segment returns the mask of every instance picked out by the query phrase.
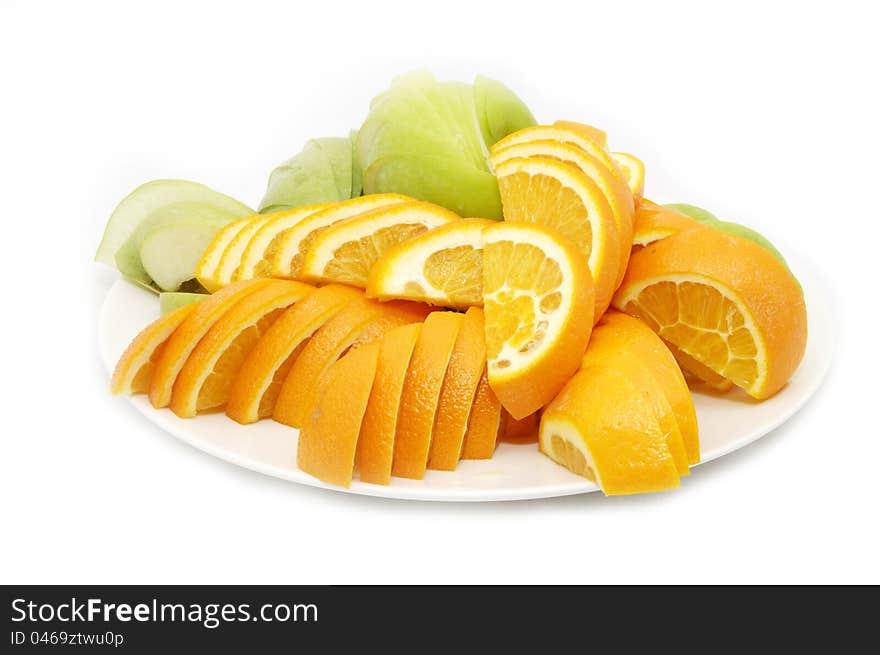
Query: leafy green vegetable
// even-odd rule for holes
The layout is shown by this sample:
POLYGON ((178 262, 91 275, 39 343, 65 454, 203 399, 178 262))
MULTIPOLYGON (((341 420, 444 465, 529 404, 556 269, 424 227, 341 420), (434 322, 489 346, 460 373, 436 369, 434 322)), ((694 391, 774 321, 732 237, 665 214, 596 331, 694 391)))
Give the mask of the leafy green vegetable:
POLYGON ((502 215, 497 183, 489 168, 486 157, 489 149, 495 142, 514 131, 535 124, 535 119, 521 101, 503 84, 478 76, 473 86, 456 82, 439 82, 430 73, 418 71, 396 78, 389 89, 373 99, 368 116, 358 133, 355 149, 357 160, 364 171, 364 193, 398 192, 442 205, 462 215, 500 219, 502 215))
POLYGON ((327 137, 308 141, 302 151, 276 168, 270 175, 267 191, 259 206, 262 213, 291 209, 309 204, 344 200, 353 197, 353 180, 355 176, 353 160, 352 141, 347 137, 327 137))

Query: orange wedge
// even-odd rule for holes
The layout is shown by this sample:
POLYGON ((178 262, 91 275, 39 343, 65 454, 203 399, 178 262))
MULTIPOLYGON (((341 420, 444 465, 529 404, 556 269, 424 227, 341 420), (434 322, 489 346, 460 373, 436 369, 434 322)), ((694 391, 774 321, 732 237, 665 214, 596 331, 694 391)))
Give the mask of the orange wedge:
POLYGON ((118 361, 111 378, 111 394, 133 394, 144 393, 148 391, 155 364, 170 336, 195 308, 196 303, 183 306, 151 323, 139 333, 126 349, 118 361))
POLYGON ((244 298, 268 284, 270 280, 255 280, 235 283, 225 287, 198 303, 194 311, 190 313, 168 340, 156 362, 149 390, 149 397, 152 404, 156 409, 168 406, 171 400, 173 386, 180 371, 189 356, 206 333, 231 307, 244 298))
POLYGON ((551 228, 569 240, 589 266, 593 281, 596 320, 605 311, 614 292, 622 263, 622 249, 611 209, 600 189, 585 173, 566 163, 549 157, 536 156, 524 158, 514 158, 499 163, 496 170, 506 222, 540 224, 551 228))
POLYGON ((328 370, 321 386, 321 393, 315 406, 309 412, 309 418, 300 433, 297 450, 297 464, 304 471, 327 483, 348 487, 351 483, 361 425, 373 385, 379 349, 379 344, 371 344, 347 354, 332 365, 328 370))
POLYGON ((607 134, 602 130, 593 126, 577 122, 564 120, 556 120, 553 126, 575 131, 590 139, 603 148, 607 148, 607 134))
POLYGON ((300 278, 312 282, 337 282, 349 284, 362 288, 366 286, 372 265, 390 248, 430 229, 459 219, 458 215, 438 205, 418 201, 383 207, 336 223, 316 236, 309 247, 303 261, 300 278))
POLYGON ((247 424, 272 415, 280 389, 296 358, 314 332, 340 311, 350 302, 360 296, 355 289, 339 285, 329 285, 310 293, 284 312, 267 330, 245 359, 230 388, 226 411, 228 416, 240 423, 247 424))
POLYGON ((357 448, 356 465, 361 481, 385 485, 390 484, 395 436, 404 381, 415 344, 421 331, 421 322, 392 328, 381 340, 375 379, 363 420, 357 448))
POLYGON ((675 210, 658 205, 646 199, 641 199, 637 206, 632 236, 632 245, 637 246, 644 246, 677 233, 683 230, 701 227, 701 223, 675 210))
POLYGON ((462 314, 437 311, 428 315, 415 345, 403 387, 394 444, 392 475, 421 480, 425 473, 431 445, 431 440, 443 381, 462 321, 462 314))
POLYGON ((667 444, 667 436, 662 429, 653 403, 661 394, 646 394, 626 373, 607 366, 591 366, 578 372, 543 412, 540 426, 539 447, 542 452, 574 473, 598 483, 606 495, 630 494, 665 490, 680 486, 680 476, 667 444))
POLYGON ((338 222, 381 207, 412 201, 414 199, 398 194, 387 193, 367 195, 336 203, 322 211, 313 214, 279 236, 274 250, 271 254, 270 269, 272 277, 299 279, 303 260, 313 240, 325 229, 338 222))
POLYGON ((466 431, 477 388, 485 366, 485 344, 483 311, 477 307, 473 307, 464 315, 446 371, 439 398, 427 466, 431 470, 454 470, 461 456, 466 431))
POLYGON ((634 197, 639 200, 643 195, 645 180, 645 168, 643 162, 631 154, 619 152, 612 152, 610 155, 618 165, 634 197))
POLYGON ((622 279, 631 247, 634 209, 634 200, 629 188, 621 178, 616 176, 600 161, 574 144, 551 140, 536 140, 512 145, 499 149, 493 149, 490 155, 490 162, 494 169, 503 162, 516 158, 541 156, 548 157, 573 165, 585 174, 599 187, 611 210, 618 235, 617 241, 620 249, 620 263, 616 279, 616 284, 622 279))
POLYGON ((462 452, 461 459, 488 459, 492 457, 505 426, 505 414, 499 401, 490 387, 486 368, 484 368, 478 384, 470 414, 462 452))
POLYGON ((221 288, 233 282, 234 275, 241 262, 242 255, 251 239, 264 225, 280 215, 286 214, 291 210, 266 214, 255 216, 233 235, 225 247, 213 274, 213 284, 221 288))
POLYGON ((482 229, 496 222, 486 219, 473 218, 458 220, 439 226, 389 249, 377 261, 371 270, 366 289, 367 296, 382 299, 406 299, 453 308, 465 309, 469 307, 482 305, 482 229))
POLYGON ((232 383, 246 357, 260 338, 285 309, 310 293, 314 288, 301 283, 290 281, 272 280, 269 284, 247 296, 232 307, 211 327, 189 356, 180 371, 174 384, 170 407, 181 418, 194 417, 198 411, 222 407, 226 404, 232 383))
MULTIPOLYGON (((627 325, 623 331, 624 337, 613 327, 606 325, 604 330, 595 329, 582 364, 583 369, 609 368, 626 376, 638 389, 640 394, 645 400, 646 408, 650 407, 666 439, 667 448, 676 466, 679 476, 689 475, 689 453, 685 446, 679 423, 667 396, 664 391, 672 386, 656 366, 657 357, 639 350, 649 350, 639 343, 641 336, 626 335, 627 325)), ((689 393, 685 387, 685 395, 690 403, 689 393)), ((654 340, 658 339, 655 335, 651 334, 654 340)))
POLYGON ((263 223, 250 239, 241 255, 240 262, 233 275, 233 280, 253 279, 259 277, 272 277, 271 262, 285 233, 311 215, 333 206, 335 203, 319 203, 305 206, 286 211, 273 214, 271 219, 263 223))
POLYGON ((489 383, 505 409, 517 420, 533 413, 548 403, 577 369, 587 345, 593 323, 593 293, 590 273, 583 258, 570 242, 555 232, 538 224, 503 222, 484 229, 483 287, 489 383))
POLYGON ((224 251, 229 244, 244 227, 260 216, 245 216, 225 225, 215 236, 204 252, 196 268, 195 277, 206 290, 212 293, 219 290, 223 285, 217 280, 217 270, 224 251))
POLYGON ((749 240, 714 230, 701 228, 683 231, 647 246, 633 255, 625 278, 614 300, 615 307, 643 320, 663 339, 757 399, 767 399, 781 389, 796 370, 805 352, 807 333, 807 315, 801 288, 786 266, 763 247, 749 240))
POLYGON ((514 419, 508 415, 505 422, 505 428, 501 438, 505 442, 517 444, 523 444, 536 443, 538 440, 538 436, 540 416, 538 412, 519 420, 514 419))
POLYGON ((280 390, 273 413, 273 420, 298 428, 303 425, 314 403, 319 380, 329 367, 349 349, 376 340, 393 327, 410 323, 420 322, 428 311, 426 307, 414 303, 400 302, 380 303, 366 299, 361 296, 351 302, 342 310, 315 332, 292 366, 280 390))
POLYGON ((688 464, 695 464, 700 462, 700 450, 697 420, 692 398, 682 373, 673 355, 658 336, 644 323, 628 315, 613 310, 606 313, 594 329, 587 352, 583 361, 584 366, 600 363, 618 367, 622 370, 627 364, 639 371, 644 371, 651 376, 669 403, 682 438, 688 464))

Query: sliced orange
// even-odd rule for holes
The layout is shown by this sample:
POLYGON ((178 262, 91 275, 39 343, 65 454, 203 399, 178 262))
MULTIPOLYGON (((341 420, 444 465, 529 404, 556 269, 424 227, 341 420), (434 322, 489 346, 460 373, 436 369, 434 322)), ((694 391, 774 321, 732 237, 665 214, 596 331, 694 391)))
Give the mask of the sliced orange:
POLYGON ((206 290, 212 293, 219 290, 223 286, 217 278, 217 272, 223 253, 228 245, 245 226, 257 219, 259 215, 254 216, 245 216, 225 225, 215 236, 204 252, 196 268, 195 277, 206 290))
POLYGON ((489 459, 493 455, 500 437, 504 430, 506 416, 498 399, 490 387, 486 368, 484 368, 478 384, 470 414, 462 452, 461 459, 489 459))
POLYGON ((321 386, 321 393, 300 433, 297 448, 297 464, 304 471, 327 483, 347 487, 351 484, 359 434, 375 377, 379 344, 371 344, 347 354, 332 365, 328 370, 321 386))
POLYGON ((394 443, 392 474, 396 476, 417 479, 424 478, 431 445, 431 440, 443 381, 462 321, 462 314, 438 311, 430 313, 425 320, 414 349, 404 382, 394 443))
POLYGON ((404 381, 415 344, 421 331, 421 322, 396 327, 388 331, 381 340, 375 380, 363 419, 357 448, 356 465, 361 481, 385 485, 390 484, 395 436, 404 381))
POLYGON ((503 222, 484 229, 483 284, 489 383, 504 407, 516 420, 533 413, 548 403, 577 369, 590 337, 594 308, 591 276, 583 258, 570 241, 548 228, 538 224, 503 222))
POLYGON ((201 339, 221 316, 239 301, 268 284, 270 280, 255 280, 235 283, 225 287, 198 303, 196 307, 171 336, 156 362, 149 390, 150 401, 156 409, 168 406, 171 400, 173 386, 180 370, 201 339))
POLYGON ((438 205, 419 201, 415 201, 380 208, 336 223, 316 236, 309 247, 303 261, 300 279, 312 282, 338 282, 364 288, 374 263, 390 248, 430 229, 459 219, 458 215, 438 205))
POLYGON ((233 282, 234 275, 240 263, 243 254, 252 237, 266 224, 281 215, 289 213, 288 211, 256 215, 236 232, 225 246, 212 276, 212 282, 217 288, 221 288, 233 282))
POLYGON ((232 280, 252 279, 259 277, 272 277, 272 269, 271 262, 285 233, 308 217, 332 206, 336 203, 320 203, 305 206, 286 211, 273 214, 271 219, 263 223, 250 239, 241 255, 240 261, 233 274, 232 280))
POLYGON ((287 310, 270 326, 245 359, 230 388, 226 412, 229 417, 240 423, 247 424, 272 415, 280 389, 297 356, 314 332, 360 295, 354 289, 340 285, 328 285, 310 293, 287 310))
POLYGON ((514 158, 499 163, 496 170, 506 222, 540 224, 551 228, 569 240, 588 265, 592 275, 594 291, 594 314, 597 319, 606 309, 614 292, 621 265, 622 249, 619 242, 619 235, 609 204, 599 188, 585 173, 566 163, 549 157, 536 156, 524 158, 514 158))
POLYGON ((147 393, 155 365, 168 339, 189 314, 195 309, 196 303, 183 306, 172 312, 157 319, 139 333, 126 349, 116 364, 111 381, 111 393, 116 394, 130 394, 147 393))
POLYGON ((631 243, 635 246, 644 246, 677 233, 683 230, 700 227, 701 223, 675 210, 661 206, 643 198, 637 205, 631 243))
POLYGON ((583 363, 585 367, 600 362, 623 369, 625 360, 638 372, 643 371, 649 374, 657 384, 669 403, 682 438, 688 464, 697 464, 700 460, 700 449, 697 419, 692 398, 683 375, 673 355, 663 342, 647 325, 635 318, 613 310, 606 313, 594 329, 583 363))
POLYGON ((507 443, 521 444, 537 443, 538 439, 540 416, 537 412, 527 416, 521 420, 514 419, 508 415, 506 419, 504 432, 500 438, 507 443))
POLYGON ((427 307, 401 301, 380 303, 366 299, 361 296, 353 301, 315 332, 294 363, 283 383, 274 408, 273 417, 276 421, 298 428, 303 425, 311 408, 314 404, 319 380, 329 367, 349 349, 376 340, 393 327, 423 320, 427 307))
POLYGON ((564 120, 556 120, 553 126, 573 130, 590 139, 603 148, 607 148, 607 134, 602 130, 593 126, 577 122, 564 120))
POLYGON ((372 267, 366 289, 367 296, 383 300, 394 299, 406 299, 453 308, 465 309, 470 306, 482 306, 482 229, 496 222, 486 219, 472 218, 453 221, 430 230, 393 247, 384 253, 372 267))
POLYGON ((170 406, 173 412, 182 418, 194 417, 198 411, 223 407, 226 403, 232 383, 246 357, 260 338, 285 309, 304 297, 314 289, 310 286, 292 281, 273 280, 264 287, 253 292, 229 309, 208 331, 189 356, 174 382, 170 406))
POLYGON ((462 320, 441 388, 432 435, 427 467, 436 470, 454 470, 461 457, 468 421, 478 385, 485 367, 485 340, 483 311, 477 307, 471 307, 462 320))
POLYGON ((749 240, 710 229, 697 228, 684 231, 649 245, 633 255, 625 278, 614 300, 615 307, 643 320, 666 341, 759 400, 770 397, 782 388, 798 367, 805 350, 807 334, 807 316, 801 288, 786 266, 761 246, 749 240))
MULTIPOLYGON (((643 347, 637 342, 640 337, 620 336, 614 328, 606 325, 604 329, 595 328, 592 339, 583 360, 582 369, 609 368, 623 374, 638 388, 640 395, 644 397, 646 407, 650 407, 666 439, 667 448, 681 477, 689 474, 689 454, 685 446, 679 423, 667 396, 664 392, 664 386, 671 386, 656 366, 657 357, 640 351, 643 347)), ((685 387, 685 395, 689 397, 689 393, 685 387)), ((653 339, 659 339, 652 333, 653 339)))
POLYGON ((412 201, 414 199, 398 194, 371 194, 336 203, 322 211, 313 214, 279 236, 271 254, 270 271, 273 277, 292 279, 299 279, 304 257, 313 240, 325 229, 338 222, 381 207, 412 201))
POLYGON ((551 140, 575 145, 591 155, 597 159, 616 176, 625 180, 623 173, 614 159, 607 151, 605 146, 585 132, 582 128, 567 126, 564 121, 559 121, 554 125, 533 126, 516 131, 493 145, 492 150, 500 150, 512 145, 541 140, 551 140))
POLYGON ((639 199, 643 196, 645 180, 645 170, 644 163, 639 159, 631 154, 619 152, 612 152, 610 155, 618 165, 634 197, 639 199))
POLYGON ((626 373, 607 366, 594 366, 580 370, 542 413, 539 440, 539 450, 572 472, 597 482, 606 495, 630 494, 666 490, 680 486, 680 475, 667 445, 667 438, 659 422, 649 395, 628 377, 626 373))
POLYGON ((631 247, 634 209, 634 200, 629 188, 621 178, 615 175, 599 160, 574 144, 549 139, 523 142, 499 149, 493 149, 490 156, 490 162, 494 169, 505 161, 516 158, 529 157, 549 157, 572 165, 584 173, 599 187, 611 210, 618 235, 617 241, 620 249, 620 263, 616 279, 616 284, 622 279, 631 247))

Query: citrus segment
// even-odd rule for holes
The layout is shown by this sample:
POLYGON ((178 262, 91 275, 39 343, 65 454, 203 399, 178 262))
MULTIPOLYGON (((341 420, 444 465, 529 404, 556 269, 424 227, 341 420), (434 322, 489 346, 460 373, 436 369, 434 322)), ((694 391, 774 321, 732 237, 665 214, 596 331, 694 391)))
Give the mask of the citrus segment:
POLYGON ((247 216, 236 220, 224 226, 215 236, 204 252, 195 270, 195 277, 206 290, 212 293, 223 287, 216 278, 217 270, 225 248, 245 226, 256 218, 255 216, 247 216))
POLYGON ((665 490, 679 486, 680 480, 677 468, 667 446, 667 439, 656 417, 645 404, 643 391, 625 374, 608 367, 589 367, 578 372, 542 414, 538 446, 542 452, 574 473, 592 480, 598 484, 606 495, 630 494, 665 490))
POLYGON ((617 164, 623 175, 634 197, 638 199, 642 197, 644 192, 645 174, 645 168, 643 162, 631 154, 619 152, 613 152, 609 154, 617 164))
POLYGON ((297 464, 304 471, 327 483, 348 487, 351 483, 359 434, 374 380, 379 349, 378 344, 371 344, 343 356, 329 368, 321 385, 321 393, 300 433, 297 449, 297 464))
POLYGON ((431 444, 431 439, 443 381, 462 321, 462 314, 438 311, 427 315, 415 345, 404 382, 394 443, 392 475, 420 480, 424 477, 431 444))
POLYGON ((576 370, 587 346, 593 322, 593 293, 591 277, 585 261, 569 241, 542 225, 504 222, 484 229, 483 285, 488 376, 493 390, 506 410, 516 419, 524 418, 547 404, 576 370))
POLYGON ((315 332, 294 363, 283 383, 274 408, 273 417, 276 421, 298 428, 303 425, 309 411, 314 404, 319 379, 333 363, 349 349, 378 339, 388 330, 395 326, 422 321, 428 310, 425 306, 395 300, 384 304, 366 299, 360 295, 315 332))
POLYGON ((588 265, 593 279, 595 310, 596 319, 606 310, 615 289, 621 262, 621 251, 618 232, 608 203, 598 186, 581 171, 570 165, 548 157, 536 156, 525 158, 514 158, 500 163, 496 169, 506 222, 544 225, 553 229, 571 242, 588 265))
POLYGON ((250 239, 241 256, 240 262, 233 275, 233 280, 253 279, 259 277, 272 277, 271 262, 285 233, 306 218, 329 207, 334 203, 319 203, 296 208, 292 210, 273 214, 273 218, 260 226, 250 239))
POLYGON ((800 287, 786 267, 763 247, 751 241, 709 229, 701 228, 684 231, 652 244, 633 255, 625 278, 614 300, 615 307, 642 319, 662 338, 721 376, 729 380, 757 399, 767 398, 781 389, 797 368, 804 354, 807 334, 806 309, 800 287))
POLYGON ((477 307, 471 307, 463 317, 441 387, 431 441, 427 467, 436 470, 455 470, 461 455, 466 431, 477 388, 485 366, 485 344, 483 311, 477 307))
POLYGON ((613 310, 606 313, 594 329, 583 363, 584 367, 603 360, 607 365, 625 367, 623 361, 627 360, 637 370, 643 370, 651 375, 668 402, 673 413, 681 435, 689 464, 697 464, 700 460, 699 432, 693 401, 681 370, 673 354, 657 335, 644 323, 628 315, 613 310))
POLYGON ((490 387, 486 368, 484 367, 478 384, 470 414, 462 452, 461 459, 489 459, 494 454, 499 438, 503 431, 505 422, 505 416, 500 402, 490 387))
POLYGON ((421 330, 421 322, 391 328, 381 340, 375 379, 363 420, 357 446, 356 465, 361 481, 385 485, 390 484, 395 437, 404 382, 414 347, 421 330))
POLYGON ((270 280, 255 280, 235 283, 223 288, 197 304, 195 308, 171 336, 156 362, 149 390, 149 400, 156 409, 167 406, 171 400, 173 386, 180 370, 201 339, 221 316, 239 301, 268 284, 270 280))
POLYGON ((354 289, 338 285, 329 285, 310 293, 287 310, 273 323, 247 356, 234 380, 230 389, 226 412, 229 417, 240 423, 246 424, 271 416, 281 387, 297 356, 312 334, 359 295, 354 289))
POLYGON ((195 416, 197 411, 221 407, 226 404, 231 385, 242 364, 251 350, 260 338, 285 309, 307 295, 313 288, 300 282, 272 280, 269 284, 247 296, 233 306, 211 327, 186 360, 174 383, 170 406, 173 412, 183 418, 195 416))
POLYGON ((116 364, 111 380, 111 393, 116 394, 147 393, 155 365, 167 341, 175 330, 195 308, 195 304, 189 304, 159 318, 142 330, 128 346, 116 364))
POLYGON ((290 229, 279 235, 274 250, 271 254, 270 267, 271 276, 296 280, 300 274, 304 257, 315 237, 328 227, 342 220, 382 207, 412 201, 412 198, 398 194, 368 194, 367 195, 336 203, 325 209, 309 216, 290 229))
POLYGON ((482 304, 482 229, 496 222, 487 219, 473 218, 458 220, 435 228, 391 248, 380 257, 371 270, 366 289, 367 296, 382 299, 406 299, 454 308, 465 308, 482 304))
POLYGON ((336 223, 319 234, 310 245, 303 261, 300 278, 308 281, 335 282, 350 284, 361 288, 365 288, 373 264, 390 248, 430 229, 460 219, 457 215, 442 207, 430 203, 414 201, 380 208, 336 223))
POLYGON ((505 422, 505 428, 501 438, 505 442, 516 444, 522 444, 537 443, 540 417, 539 413, 536 412, 518 420, 507 415, 505 422))
POLYGON ((632 244, 636 246, 644 246, 677 233, 683 230, 700 227, 701 223, 673 209, 658 205, 646 199, 641 199, 636 209, 632 238, 632 244))

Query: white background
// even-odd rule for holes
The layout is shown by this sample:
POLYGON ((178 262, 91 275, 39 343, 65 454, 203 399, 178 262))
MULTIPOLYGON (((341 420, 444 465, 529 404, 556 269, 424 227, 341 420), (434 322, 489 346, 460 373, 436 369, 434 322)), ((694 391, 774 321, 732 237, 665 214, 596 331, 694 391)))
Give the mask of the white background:
POLYGON ((712 3, 562 2, 365 2, 229 3, 1 2, 0 10, 0 236, 3 285, 0 385, 2 417, 0 583, 725 582, 880 582, 878 523, 880 452, 878 381, 878 127, 876 23, 859 3, 837 2, 823 10, 810 3, 737 3, 724 11, 712 3), (420 67, 467 82, 478 72, 500 79, 522 95, 541 122, 568 117, 604 127, 614 149, 636 152, 648 165, 647 195, 660 202, 689 201, 750 225, 816 263, 833 293, 839 344, 831 374, 814 400, 788 424, 746 450, 701 467, 675 493, 608 499, 599 494, 544 501, 467 505, 378 500, 305 488, 234 468, 182 444, 145 421, 125 400, 110 397, 96 346, 96 311, 116 273, 91 262, 105 221, 119 199, 143 181, 166 176, 198 180, 255 206, 271 169, 313 136, 342 135, 362 121, 370 99, 398 73, 420 67))

